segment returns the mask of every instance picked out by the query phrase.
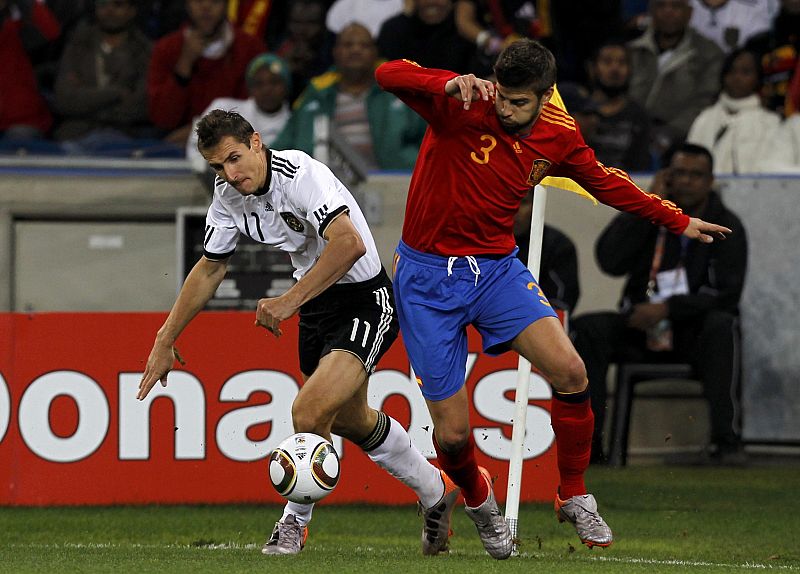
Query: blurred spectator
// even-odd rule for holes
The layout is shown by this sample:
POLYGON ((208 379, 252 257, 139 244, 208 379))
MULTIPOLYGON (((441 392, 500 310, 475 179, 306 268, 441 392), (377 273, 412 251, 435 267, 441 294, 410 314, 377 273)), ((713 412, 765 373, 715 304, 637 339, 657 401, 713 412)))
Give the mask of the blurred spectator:
MULTIPOLYGON (((64 49, 65 42, 79 23, 91 17, 93 6, 93 0, 43 0, 43 3, 58 23, 61 33, 55 38, 49 39, 44 37, 33 28, 28 28, 22 32, 22 41, 33 65, 40 92, 48 103, 51 103, 54 84, 60 59, 64 49)), ((24 0, 29 4, 34 0, 24 0)))
POLYGON ((378 60, 375 44, 368 30, 362 24, 350 24, 338 35, 334 50, 335 69, 313 79, 301 98, 284 130, 272 146, 276 149, 299 149, 313 155, 315 142, 314 123, 316 115, 325 114, 331 119, 333 130, 356 151, 370 168, 385 170, 407 170, 413 167, 426 126, 422 119, 393 95, 380 89, 375 82, 374 73, 378 60))
POLYGON ((588 63, 588 74, 592 87, 591 98, 596 103, 598 119, 593 133, 587 142, 594 150, 599 160, 606 165, 619 167, 627 171, 649 171, 652 167, 650 149, 650 122, 646 111, 629 97, 629 91, 631 72, 630 60, 625 44, 620 41, 609 40, 601 45, 588 63))
POLYGON ((684 140, 692 123, 702 109, 711 104, 719 88, 719 74, 724 56, 720 48, 713 42, 700 35, 688 25, 691 14, 690 0, 650 0, 651 23, 643 36, 629 43, 632 67, 630 97, 645 108, 652 122, 654 151, 658 156, 671 146, 684 140))
POLYGON ((325 28, 326 4, 320 0, 296 0, 291 3, 287 25, 287 35, 275 52, 288 62, 292 73, 292 92, 289 97, 294 102, 308 84, 311 78, 325 72, 332 65, 332 51, 334 36, 325 28))
POLYGON ((620 13, 620 0, 594 0, 590 2, 583 0, 560 0, 551 3, 555 49, 553 50, 558 62, 558 75, 560 81, 573 81, 583 84, 587 82, 585 65, 600 44, 607 38, 621 34, 623 25, 620 13))
POLYGON ((800 51, 800 0, 781 0, 781 7, 769 30, 753 37, 747 42, 746 47, 756 53, 760 59, 764 80, 762 95, 768 108, 787 117, 798 110, 787 104, 787 97, 793 73, 800 62, 798 55, 800 51))
POLYGON ((603 461, 602 441, 606 406, 606 379, 609 362, 627 362, 648 363, 687 362, 692 365, 708 400, 711 424, 712 462, 735 465, 743 462, 740 439, 740 361, 739 304, 745 280, 748 248, 745 230, 739 218, 725 206, 713 187, 713 160, 707 149, 691 144, 682 144, 672 156, 668 169, 658 173, 650 192, 674 201, 688 215, 716 222, 733 230, 726 240, 707 244, 674 234, 628 214, 620 214, 611 221, 597 241, 595 253, 600 268, 609 275, 626 277, 619 312, 599 312, 576 317, 572 323, 575 345, 586 366, 595 417, 592 457, 595 462, 603 461))
MULTIPOLYGON (((580 295, 577 252, 574 244, 569 237, 555 227, 545 224, 541 244, 540 270, 537 277, 539 285, 554 308, 567 311, 571 314, 574 310, 580 295)), ((527 267, 534 193, 532 189, 521 202, 519 210, 515 215, 513 231, 518 248, 517 256, 527 267)))
POLYGON ((750 37, 769 29, 772 19, 775 15, 776 6, 772 0, 691 0, 692 12, 690 26, 703 36, 713 41, 726 53, 744 45, 750 37))
POLYGON ((621 16, 623 24, 624 37, 628 39, 634 39, 640 36, 647 28, 650 22, 650 17, 648 9, 648 0, 621 0, 621 16))
POLYGON ((476 74, 483 76, 490 75, 497 56, 504 46, 522 37, 534 38, 541 41, 550 47, 548 40, 553 33, 548 0, 456 0, 454 8, 456 26, 461 36, 475 44, 477 61, 476 74))
POLYGON ((568 112, 576 121, 579 127, 584 140, 588 143, 595 135, 599 121, 598 105, 591 97, 587 88, 574 82, 562 82, 557 85, 558 91, 565 105, 568 112))
POLYGON ((336 0, 331 6, 327 13, 326 22, 327 29, 334 34, 338 34, 349 24, 355 22, 364 25, 369 31, 373 38, 377 37, 383 23, 388 19, 404 11, 405 0, 336 0))
POLYGON ((769 146, 764 159, 763 172, 772 173, 783 173, 800 174, 800 114, 795 114, 785 119, 769 136, 769 146))
POLYGON ((185 0, 136 0, 138 8, 137 13, 137 27, 141 30, 152 40, 157 40, 181 27, 186 18, 185 0))
POLYGON ((23 35, 39 37, 47 41, 55 40, 59 36, 60 25, 42 0, 0 0, 0 73, 0 139, 32 139, 44 137, 52 126, 52 117, 44 99, 40 94, 30 57, 26 50, 22 40, 23 35))
POLYGON ((167 35, 155 44, 149 66, 148 89, 149 114, 154 125, 163 130, 171 131, 165 139, 183 148, 190 132, 193 118, 201 114, 216 97, 233 97, 244 99, 248 96, 245 75, 246 67, 253 58, 266 50, 262 42, 235 29, 226 18, 226 0, 185 0, 189 22, 179 30, 167 35))
POLYGON ((228 5, 227 12, 229 21, 243 32, 251 36, 265 40, 267 27, 272 17, 275 2, 268 0, 228 0, 228 5))
POLYGON ((378 53, 387 60, 407 59, 426 67, 445 69, 464 74, 472 71, 475 46, 460 35, 456 26, 452 0, 415 0, 413 11, 409 14, 400 14, 385 21, 377 39, 378 53))
MULTIPOLYGON (((213 109, 220 109, 237 112, 248 121, 259 134, 264 145, 271 147, 276 138, 284 128, 290 117, 290 109, 288 103, 288 95, 291 89, 291 77, 288 65, 284 60, 273 54, 266 53, 256 57, 249 65, 247 71, 247 83, 250 97, 245 100, 226 98, 216 98, 200 116, 204 116, 213 109)), ((187 142, 186 155, 196 173, 204 173, 210 169, 206 161, 197 148, 197 134, 193 129, 187 142)), ((198 116, 193 127, 197 127, 198 116)))
POLYGON ((121 138, 154 136, 147 112, 146 76, 143 72, 148 66, 151 50, 151 42, 135 25, 137 10, 133 0, 95 0, 94 22, 82 22, 67 41, 59 67, 55 88, 55 106, 62 119, 53 134, 57 140, 77 140, 85 137, 98 144, 105 140, 116 140, 121 138))
POLYGON ((785 113, 789 116, 800 112, 800 58, 797 58, 797 64, 793 73, 785 100, 785 113))
POLYGON ((741 48, 731 53, 724 62, 722 72, 722 90, 716 103, 702 111, 693 124, 686 140, 710 149, 714 159, 715 174, 732 174, 763 172, 765 155, 774 131, 780 123, 780 117, 763 106, 759 93, 761 82, 760 70, 755 54, 741 48))
POLYGON ((285 37, 290 8, 290 0, 228 0, 228 19, 245 33, 263 40, 270 51, 274 51, 285 37))

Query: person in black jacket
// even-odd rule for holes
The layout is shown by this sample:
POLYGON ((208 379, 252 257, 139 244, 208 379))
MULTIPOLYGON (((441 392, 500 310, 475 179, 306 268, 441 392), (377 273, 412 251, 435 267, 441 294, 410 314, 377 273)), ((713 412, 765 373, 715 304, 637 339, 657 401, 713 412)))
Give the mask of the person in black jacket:
POLYGON ((602 270, 610 275, 627 277, 618 312, 593 313, 576 318, 572 323, 575 345, 587 368, 595 417, 593 461, 603 462, 602 431, 606 406, 606 374, 610 362, 685 362, 691 364, 702 383, 709 403, 711 424, 711 462, 734 464, 742 461, 739 427, 740 410, 738 400, 740 378, 738 308, 745 280, 747 261, 747 239, 742 223, 736 215, 727 209, 713 187, 713 158, 705 147, 683 143, 673 154, 668 167, 657 174, 651 192, 672 200, 690 216, 717 222, 733 230, 727 240, 712 243, 688 242, 629 214, 619 214, 604 230, 596 244, 596 258, 602 270))

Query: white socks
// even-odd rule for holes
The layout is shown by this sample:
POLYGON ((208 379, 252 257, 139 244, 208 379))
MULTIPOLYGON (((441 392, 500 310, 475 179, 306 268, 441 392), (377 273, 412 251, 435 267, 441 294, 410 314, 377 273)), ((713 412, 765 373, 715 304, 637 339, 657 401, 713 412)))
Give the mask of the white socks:
POLYGON ((285 520, 290 514, 295 515, 297 523, 301 526, 306 526, 311 520, 314 504, 304 504, 288 501, 284 509, 283 515, 279 522, 284 522, 285 520))
POLYGON ((383 441, 369 451, 365 451, 369 458, 390 474, 411 488, 417 495, 425 509, 433 506, 444 496, 444 485, 439 469, 432 465, 411 442, 411 439, 401 424, 379 411, 379 418, 386 417, 388 424, 388 430, 383 441))

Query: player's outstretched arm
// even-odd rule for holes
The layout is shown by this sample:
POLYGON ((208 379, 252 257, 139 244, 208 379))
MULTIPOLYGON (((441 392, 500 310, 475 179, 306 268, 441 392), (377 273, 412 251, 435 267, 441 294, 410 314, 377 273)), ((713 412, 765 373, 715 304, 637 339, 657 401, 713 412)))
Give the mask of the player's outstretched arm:
POLYGON ((188 276, 165 322, 159 330, 148 359, 142 379, 138 388, 137 399, 141 400, 145 398, 155 384, 159 381, 166 387, 168 374, 177 358, 174 344, 181 332, 211 298, 226 274, 227 261, 211 261, 202 256, 188 276))
POLYGON ((715 239, 726 240, 726 234, 730 234, 732 230, 726 227, 704 221, 698 218, 690 218, 689 224, 683 232, 684 235, 692 239, 697 239, 704 243, 712 243, 715 239))
POLYGON ((472 101, 483 100, 487 100, 491 97, 494 97, 494 84, 490 81, 479 78, 472 74, 468 74, 454 77, 445 84, 445 94, 463 101, 465 110, 469 109, 472 101))

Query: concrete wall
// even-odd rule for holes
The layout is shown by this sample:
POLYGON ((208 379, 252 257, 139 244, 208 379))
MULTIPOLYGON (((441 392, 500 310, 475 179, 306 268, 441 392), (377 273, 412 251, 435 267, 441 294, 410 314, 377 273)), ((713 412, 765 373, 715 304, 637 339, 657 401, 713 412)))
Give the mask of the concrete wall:
POLYGON ((207 205, 209 195, 183 162, 60 159, 54 160, 0 159, 0 310, 28 311, 93 310, 169 310, 176 292, 175 209, 188 205, 207 205))

